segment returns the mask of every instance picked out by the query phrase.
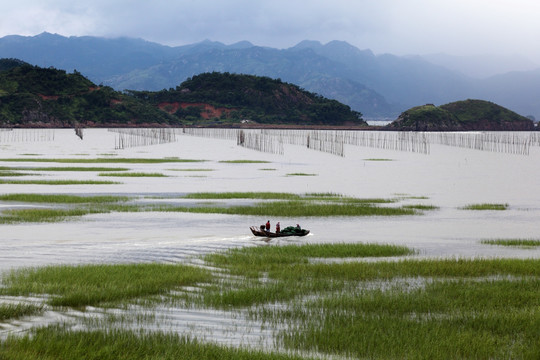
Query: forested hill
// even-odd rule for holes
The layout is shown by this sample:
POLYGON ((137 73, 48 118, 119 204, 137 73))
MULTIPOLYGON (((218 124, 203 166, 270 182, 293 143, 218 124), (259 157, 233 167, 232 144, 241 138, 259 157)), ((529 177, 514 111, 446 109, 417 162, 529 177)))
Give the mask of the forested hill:
POLYGON ((488 101, 468 99, 470 100, 459 101, 440 106, 436 106, 429 104, 412 108, 402 113, 395 121, 388 125, 388 128, 397 130, 420 131, 469 131, 473 130, 494 131, 524 131, 535 130, 534 122, 530 119, 522 116, 510 110, 488 101))
POLYGON ((128 126, 140 124, 168 124, 176 122, 175 118, 149 104, 145 103, 116 91, 109 87, 98 86, 76 71, 71 74, 52 68, 42 68, 24 63, 11 59, 0 59, 0 127, 59 127, 123 125, 128 126))
POLYGON ((88 127, 127 126, 167 126, 232 124, 247 120, 254 122, 268 124, 321 125, 341 125, 346 124, 365 125, 360 113, 352 111, 350 107, 305 91, 294 85, 264 77, 223 73, 212 73, 202 74, 189 79, 176 88, 157 92, 137 91, 118 92, 107 86, 98 86, 76 71, 70 74, 62 70, 32 66, 15 59, 0 59, 0 127, 63 127, 84 126, 88 127))
POLYGON ((164 90, 156 92, 140 91, 131 91, 131 95, 141 100, 148 101, 185 121, 192 121, 198 118, 211 118, 217 114, 220 119, 234 121, 248 120, 263 124, 337 125, 367 125, 362 119, 362 114, 335 100, 331 100, 304 90, 296 85, 285 83, 280 80, 267 77, 212 72, 198 75, 188 79, 175 89, 164 90))

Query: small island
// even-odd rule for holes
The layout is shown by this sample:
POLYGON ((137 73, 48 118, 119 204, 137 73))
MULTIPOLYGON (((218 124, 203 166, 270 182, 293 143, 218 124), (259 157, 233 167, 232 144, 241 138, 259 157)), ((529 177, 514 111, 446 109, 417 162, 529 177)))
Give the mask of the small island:
POLYGON ((535 130, 535 125, 532 120, 503 107, 488 101, 480 100, 469 100, 459 101, 440 106, 429 104, 412 108, 404 112, 393 122, 386 126, 391 130, 414 131, 528 131, 535 130))

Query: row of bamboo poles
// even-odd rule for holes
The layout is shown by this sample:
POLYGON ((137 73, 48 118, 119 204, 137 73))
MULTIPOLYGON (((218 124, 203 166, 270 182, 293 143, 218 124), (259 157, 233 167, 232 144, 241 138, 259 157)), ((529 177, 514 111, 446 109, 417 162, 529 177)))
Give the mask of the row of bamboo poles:
POLYGON ((237 132, 237 145, 247 148, 263 152, 284 155, 284 149, 283 142, 281 138, 272 136, 262 132, 260 133, 247 133, 242 130, 237 132))
POLYGON ((538 133, 514 132, 466 132, 462 133, 427 133, 430 142, 445 145, 485 151, 524 155, 529 155, 530 147, 540 145, 538 141, 538 133))
POLYGON ((55 133, 54 129, 21 129, 5 128, 0 130, 0 143, 21 142, 43 142, 54 141, 55 137, 55 133))
POLYGON ((371 131, 295 130, 273 130, 268 129, 258 130, 222 129, 210 129, 199 128, 195 129, 182 129, 182 134, 212 138, 225 139, 236 139, 237 145, 260 151, 281 154, 283 144, 299 145, 307 148, 340 156, 345 156, 345 145, 357 146, 429 154, 431 144, 437 144, 478 150, 513 154, 528 155, 531 146, 540 146, 540 133, 536 132, 405 132, 371 131))
POLYGON ((176 141, 176 133, 175 129, 169 128, 117 128, 113 129, 108 129, 108 131, 117 133, 115 140, 115 149, 122 149, 141 146, 145 146, 162 144, 174 142, 176 141))
MULTIPOLYGON (((168 143, 177 141, 177 135, 184 135, 229 140, 236 140, 238 146, 269 153, 284 154, 284 144, 303 146, 310 149, 324 152, 339 156, 345 156, 346 145, 430 154, 430 144, 437 144, 486 151, 524 155, 528 155, 532 146, 540 146, 540 132, 413 132, 367 131, 314 130, 232 129, 198 128, 123 128, 108 130, 116 133, 115 148, 119 149, 168 143)), ((0 143, 15 142, 55 141, 55 129, 6 129, 0 129, 0 143)), ((83 128, 76 128, 76 135, 83 139, 83 128)))

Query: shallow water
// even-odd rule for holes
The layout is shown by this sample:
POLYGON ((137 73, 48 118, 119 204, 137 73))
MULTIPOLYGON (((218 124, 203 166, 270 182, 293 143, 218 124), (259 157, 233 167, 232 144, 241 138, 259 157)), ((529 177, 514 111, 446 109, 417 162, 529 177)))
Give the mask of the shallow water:
MULTIPOLYGON (((222 140, 179 135, 174 143, 115 150, 115 133, 101 130, 84 130, 84 141, 75 136, 73 130, 54 130, 54 141, 5 141, 0 144, 1 158, 53 158, 124 157, 201 159, 205 162, 142 164, 76 164, 0 161, 0 166, 25 167, 59 166, 99 166, 126 167, 138 172, 160 172, 170 176, 166 178, 99 177, 96 172, 78 172, 36 171, 40 176, 24 176, 16 179, 70 179, 117 180, 122 185, 1 185, 0 193, 22 193, 124 194, 144 196, 173 196, 191 192, 258 191, 277 191, 297 193, 316 192, 331 192, 363 198, 424 197, 428 199, 405 199, 401 203, 436 205, 440 208, 420 216, 390 217, 271 219, 272 223, 279 221, 284 225, 299 223, 313 233, 307 238, 273 240, 269 242, 368 242, 393 243, 410 246, 418 250, 420 256, 451 257, 457 256, 474 257, 483 256, 540 257, 540 250, 481 245, 479 240, 491 238, 540 238, 540 191, 536 181, 540 176, 540 147, 531 147, 529 155, 518 155, 474 150, 431 144, 429 155, 345 145, 345 156, 341 157, 292 145, 284 145, 284 155, 269 154, 239 147, 234 140, 222 140), (458 208, 472 203, 508 203, 511 207, 505 211, 466 211, 458 208), (222 160, 264 160, 270 163, 230 164, 222 160), (175 171, 187 169, 209 169, 213 171, 175 171), (312 174, 316 176, 289 176, 294 173, 312 174), (392 161, 372 161, 366 159, 383 159, 392 161)), ((0 242, 0 270, 23 266, 42 265, 52 263, 160 261, 175 262, 199 253, 252 244, 267 244, 249 234, 249 226, 264 223, 267 219, 245 216, 168 213, 120 213, 116 214, 91 215, 74 221, 50 224, 2 225, 2 238, 0 242)), ((0 203, 0 209, 23 204, 0 203)))
MULTIPOLYGON (((170 176, 165 178, 98 177, 96 172, 75 172, 35 171, 41 175, 20 177, 16 179, 44 179, 113 180, 123 183, 119 185, 0 185, 0 193, 126 194, 140 196, 171 196, 194 192, 259 191, 302 193, 329 192, 362 198, 402 198, 400 204, 425 204, 440 207, 421 216, 383 217, 273 218, 272 224, 280 220, 282 227, 298 223, 312 232, 306 238, 284 238, 267 241, 250 235, 249 226, 263 224, 267 219, 245 216, 168 213, 120 213, 92 215, 62 223, 1 225, 0 246, 0 271, 21 267, 66 263, 181 262, 192 261, 198 255, 234 247, 299 243, 365 242, 398 244, 412 247, 419 252, 413 257, 501 257, 540 258, 540 248, 515 248, 480 244, 483 239, 531 238, 540 240, 540 188, 537 183, 540 176, 540 147, 531 146, 528 156, 475 150, 431 144, 429 154, 424 154, 345 145, 343 157, 308 149, 302 146, 284 144, 283 155, 264 153, 237 146, 235 140, 222 140, 181 135, 173 143, 115 150, 116 134, 100 129, 85 130, 83 141, 70 130, 54 130, 54 140, 40 141, 9 141, 0 134, 0 158, 50 158, 129 157, 152 158, 174 157, 206 160, 193 163, 125 164, 74 164, 0 161, 0 166, 22 167, 69 166, 97 166, 126 167, 138 172, 160 172, 170 176), (459 208, 474 203, 508 203, 507 211, 467 211, 459 208), (269 163, 230 164, 222 160, 263 160, 269 163), (209 169, 213 171, 177 171, 187 169, 209 169), (291 176, 295 172, 314 176, 291 176), (373 161, 368 159, 383 159, 392 161, 373 161)), ((225 332, 235 344, 242 338, 244 322, 240 320, 237 333, 216 325, 216 340, 225 332)), ((223 315, 199 315, 196 322, 225 323, 223 315)), ((190 322, 182 316, 190 312, 177 310, 181 313, 169 316, 171 325, 190 322)), ((0 210, 25 204, 0 203, 0 210)), ((267 334, 263 331, 258 341, 267 334)))

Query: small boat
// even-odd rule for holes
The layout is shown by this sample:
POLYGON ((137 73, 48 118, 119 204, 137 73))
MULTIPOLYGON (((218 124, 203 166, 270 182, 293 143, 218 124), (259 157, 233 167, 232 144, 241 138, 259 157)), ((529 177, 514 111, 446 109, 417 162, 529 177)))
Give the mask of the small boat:
POLYGON ((276 237, 299 236, 304 236, 308 235, 310 231, 308 230, 290 226, 290 227, 285 228, 278 233, 269 231, 266 231, 264 225, 260 226, 261 227, 251 226, 250 229, 254 236, 269 237, 269 238, 276 237))

